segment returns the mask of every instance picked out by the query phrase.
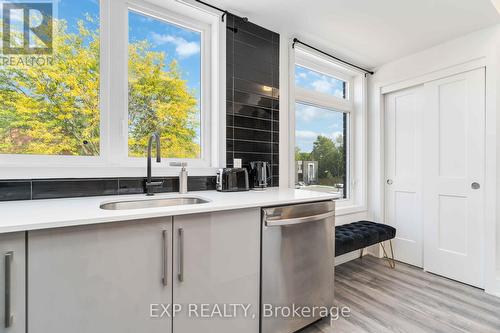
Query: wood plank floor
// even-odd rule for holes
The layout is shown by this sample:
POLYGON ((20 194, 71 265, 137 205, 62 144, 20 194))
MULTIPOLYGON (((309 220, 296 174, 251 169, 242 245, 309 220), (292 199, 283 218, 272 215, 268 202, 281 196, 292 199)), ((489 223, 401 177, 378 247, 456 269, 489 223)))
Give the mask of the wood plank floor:
POLYGON ((325 320, 303 330, 299 333, 344 333, 371 332, 375 333, 396 332, 416 333, 421 332, 451 333, 455 332, 486 333, 500 332, 500 298, 485 294, 482 290, 425 272, 420 269, 398 262, 395 270, 388 269, 387 261, 366 255, 362 260, 358 259, 336 267, 335 286, 335 305, 339 307, 348 306, 351 311, 350 317, 337 320, 330 327, 330 320, 325 320))

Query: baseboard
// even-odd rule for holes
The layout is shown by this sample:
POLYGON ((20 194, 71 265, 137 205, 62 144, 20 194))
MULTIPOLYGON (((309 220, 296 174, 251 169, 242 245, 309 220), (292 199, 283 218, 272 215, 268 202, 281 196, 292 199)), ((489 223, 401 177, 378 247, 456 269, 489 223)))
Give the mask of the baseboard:
MULTIPOLYGON (((359 258, 360 254, 360 250, 355 251, 351 252, 339 256, 335 258, 335 266, 342 264, 355 259, 359 258)), ((364 252, 364 255, 366 255, 366 252, 364 252)))
POLYGON ((485 291, 488 294, 498 297, 500 297, 500 280, 498 277, 495 281, 493 288, 486 288, 485 291))

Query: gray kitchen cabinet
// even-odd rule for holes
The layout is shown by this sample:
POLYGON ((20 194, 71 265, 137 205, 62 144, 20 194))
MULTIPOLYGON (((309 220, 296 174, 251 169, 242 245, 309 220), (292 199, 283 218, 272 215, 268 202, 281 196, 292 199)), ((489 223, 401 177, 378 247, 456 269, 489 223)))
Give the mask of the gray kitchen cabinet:
POLYGON ((151 304, 170 304, 172 300, 172 242, 172 219, 169 217, 125 222, 33 231, 28 233, 28 325, 30 333, 135 333, 139 332, 158 333, 170 333, 172 323, 170 318, 151 318, 150 313, 151 304))
POLYGON ((173 323, 173 333, 190 333, 194 332, 215 333, 237 332, 242 333, 255 333, 259 331, 259 287, 260 265, 260 209, 254 208, 174 217, 173 244, 173 302, 183 306, 184 310, 175 317, 173 323), (221 315, 232 315, 232 304, 250 305, 248 317, 244 317, 240 308, 236 317, 222 319, 214 306, 223 311, 226 304, 226 313, 221 315), (206 314, 210 316, 215 309, 216 315, 211 318, 202 317, 206 314), (207 304, 208 312, 202 313, 203 304, 207 304), (189 305, 193 311, 197 305, 196 311, 189 312, 189 305))
POLYGON ((1 257, 0 276, 0 333, 26 333, 25 308, 25 297, 26 293, 25 286, 25 249, 25 232, 0 234, 0 253, 1 257))

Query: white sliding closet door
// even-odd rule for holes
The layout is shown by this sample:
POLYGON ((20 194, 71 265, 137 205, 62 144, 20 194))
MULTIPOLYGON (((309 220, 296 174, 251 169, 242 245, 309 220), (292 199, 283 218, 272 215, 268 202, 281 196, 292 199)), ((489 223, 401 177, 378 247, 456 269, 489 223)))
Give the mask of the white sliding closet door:
POLYGON ((385 104, 386 108, 385 121, 386 155, 386 222, 397 229, 396 238, 393 242, 396 259, 419 267, 423 267, 423 248, 422 235, 423 231, 422 214, 422 191, 421 187, 422 167, 422 118, 423 86, 420 86, 391 93, 385 96, 385 104))
POLYGON ((483 197, 485 158, 485 73, 483 68, 425 84, 424 133, 423 165, 424 211, 424 269, 431 272, 478 287, 483 287, 483 197))

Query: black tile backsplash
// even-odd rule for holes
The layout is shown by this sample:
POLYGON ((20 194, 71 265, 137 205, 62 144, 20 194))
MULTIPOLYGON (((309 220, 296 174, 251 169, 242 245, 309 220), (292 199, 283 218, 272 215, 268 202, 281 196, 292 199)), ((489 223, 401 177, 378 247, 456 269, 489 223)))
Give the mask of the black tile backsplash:
MULTIPOLYGON (((249 117, 236 115, 233 115, 233 125, 231 126, 242 128, 255 129, 260 130, 271 131, 272 129, 272 121, 268 120, 264 120, 256 118, 249 117)), ((236 137, 233 139, 237 139, 236 137)))
POLYGON ((232 109, 232 111, 235 115, 239 115, 257 118, 269 120, 272 119, 273 115, 278 114, 275 110, 274 112, 270 109, 258 107, 235 103, 227 102, 227 110, 232 109))
POLYGON ((273 109, 273 106, 277 105, 273 98, 264 96, 258 94, 241 91, 235 89, 232 93, 232 97, 231 101, 237 102, 237 103, 266 108, 273 109))
POLYGON ((234 78, 244 78, 251 81, 269 86, 273 86, 273 64, 263 62, 256 64, 250 61, 246 63, 240 59, 236 59, 238 60, 234 65, 234 78))
MULTIPOLYGON (((145 193, 145 187, 146 179, 139 177, 131 178, 110 178, 76 179, 45 179, 23 180, 0 180, 0 201, 61 198, 114 195, 137 194, 145 193)), ((188 191, 216 190, 216 176, 190 176, 188 179, 188 191)), ((153 189, 155 193, 175 192, 179 191, 179 184, 178 177, 154 177, 153 181, 163 181, 162 187, 153 189)))
POLYGON ((279 182, 279 43, 279 34, 249 22, 245 22, 229 14, 227 24, 227 73, 227 102, 226 106, 227 116, 226 133, 227 163, 229 167, 233 166, 233 158, 241 158, 244 166, 248 165, 251 161, 263 160, 272 164, 272 186, 278 186, 279 182))
POLYGON ((32 180, 32 199, 49 199, 54 198, 77 197, 91 196, 108 195, 118 195, 118 179, 108 178, 104 179, 68 179, 46 180, 32 180))
POLYGON ((17 181, 13 180, 11 181, 0 181, 0 201, 25 200, 31 200, 31 181, 21 180, 17 181))
MULTIPOLYGON (((193 177, 188 177, 188 191, 194 191, 215 190, 216 188, 216 178, 215 176, 211 177, 203 176, 191 176, 193 177)), ((178 182, 177 184, 177 192, 178 190, 178 182)))

